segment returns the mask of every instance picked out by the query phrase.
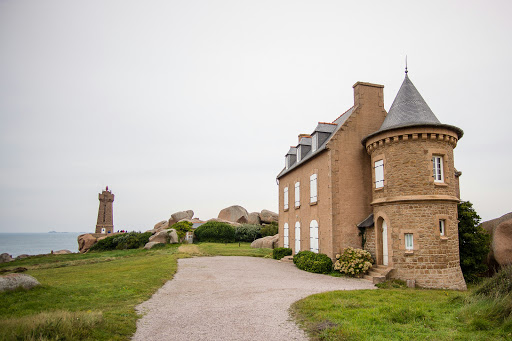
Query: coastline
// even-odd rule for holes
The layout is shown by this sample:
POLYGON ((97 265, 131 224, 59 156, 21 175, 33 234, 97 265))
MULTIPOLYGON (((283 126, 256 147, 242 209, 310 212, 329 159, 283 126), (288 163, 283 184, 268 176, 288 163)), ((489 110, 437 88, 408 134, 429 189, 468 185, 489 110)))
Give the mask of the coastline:
POLYGON ((47 232, 45 233, 0 233, 0 254, 7 253, 14 258, 22 254, 33 255, 50 254, 53 249, 53 251, 64 250, 68 250, 74 253, 78 252, 78 246, 77 237, 84 232, 63 232, 51 233, 47 232))

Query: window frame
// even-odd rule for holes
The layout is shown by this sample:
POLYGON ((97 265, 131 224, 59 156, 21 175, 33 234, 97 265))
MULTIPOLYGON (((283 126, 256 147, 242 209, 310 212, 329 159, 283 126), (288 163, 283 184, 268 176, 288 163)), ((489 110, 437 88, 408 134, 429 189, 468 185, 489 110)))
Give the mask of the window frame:
POLYGON ((302 145, 299 145, 297 148, 297 162, 300 162, 302 158, 302 145))
POLYGON ((312 136, 312 153, 314 153, 317 149, 318 151, 318 133, 314 133, 312 136))
POLYGON ((310 224, 310 248, 309 250, 315 253, 319 253, 319 225, 317 221, 318 220, 312 220, 310 224), (312 234, 313 231, 317 231, 313 233, 312 234), (315 246, 317 247, 315 249, 314 245, 315 246))
POLYGON ((288 186, 285 186, 283 192, 283 208, 284 210, 288 210, 289 208, 289 191, 288 186))
POLYGON ((317 173, 313 173, 310 177, 310 203, 313 204, 318 202, 318 175, 317 173))
POLYGON ((445 237, 446 235, 446 220, 444 219, 439 219, 439 225, 440 235, 441 237, 445 237))
POLYGON ((300 181, 297 181, 295 184, 295 193, 294 191, 295 199, 295 208, 299 208, 300 206, 300 181))
POLYGON ((405 250, 408 251, 413 251, 414 249, 414 234, 412 233, 404 233, 404 240, 405 250), (410 246, 409 244, 410 241, 410 246))
POLYGON ((442 155, 433 155, 432 158, 432 165, 433 163, 432 169, 434 181, 436 183, 444 183, 444 156, 442 155))
POLYGON ((284 223, 283 230, 283 247, 288 248, 289 248, 289 228, 288 223, 284 223))
POLYGON ((384 173, 384 159, 380 159, 374 162, 375 189, 379 189, 384 187, 384 180, 385 182, 384 173))

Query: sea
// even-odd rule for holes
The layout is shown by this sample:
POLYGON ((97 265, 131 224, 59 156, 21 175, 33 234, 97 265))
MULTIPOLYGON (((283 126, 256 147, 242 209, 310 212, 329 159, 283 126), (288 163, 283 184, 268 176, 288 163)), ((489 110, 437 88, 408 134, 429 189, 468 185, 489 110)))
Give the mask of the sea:
POLYGON ((78 245, 77 238, 82 233, 74 232, 62 233, 0 233, 0 254, 5 253, 10 254, 13 258, 23 254, 34 255, 51 253, 51 251, 66 250, 73 252, 78 252, 78 245))

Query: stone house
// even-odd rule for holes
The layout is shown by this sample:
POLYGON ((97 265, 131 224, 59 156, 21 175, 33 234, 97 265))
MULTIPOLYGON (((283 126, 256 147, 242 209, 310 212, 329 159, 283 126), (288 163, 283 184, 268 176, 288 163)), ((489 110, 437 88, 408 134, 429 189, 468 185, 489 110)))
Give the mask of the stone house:
POLYGON ((409 78, 406 71, 405 79, 388 113, 384 110, 383 85, 358 82, 354 85, 354 105, 331 123, 319 122, 312 134, 300 134, 297 146, 291 147, 285 157, 285 167, 277 176, 279 184, 279 246, 292 248, 294 253, 303 250, 324 253, 333 258, 346 247, 363 248, 369 251, 378 266, 387 269, 388 277, 415 281, 419 286, 431 288, 444 288, 464 290, 466 287, 459 264, 457 203, 459 202, 458 181, 459 172, 454 168, 453 150, 464 132, 458 127, 440 123, 409 78))

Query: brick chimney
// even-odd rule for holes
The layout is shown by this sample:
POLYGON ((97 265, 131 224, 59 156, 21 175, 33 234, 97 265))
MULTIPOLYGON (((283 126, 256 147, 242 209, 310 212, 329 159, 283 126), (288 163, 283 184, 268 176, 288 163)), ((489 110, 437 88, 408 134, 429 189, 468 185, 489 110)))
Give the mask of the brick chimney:
POLYGON ((369 83, 363 82, 358 82, 353 85, 354 91, 354 107, 361 107, 368 104, 373 106, 377 106, 384 109, 383 85, 369 83))

